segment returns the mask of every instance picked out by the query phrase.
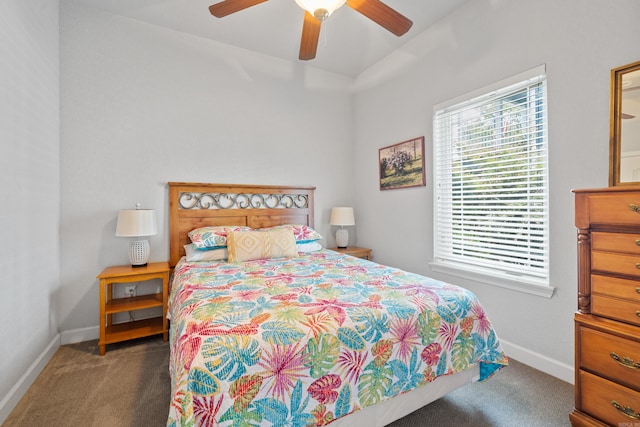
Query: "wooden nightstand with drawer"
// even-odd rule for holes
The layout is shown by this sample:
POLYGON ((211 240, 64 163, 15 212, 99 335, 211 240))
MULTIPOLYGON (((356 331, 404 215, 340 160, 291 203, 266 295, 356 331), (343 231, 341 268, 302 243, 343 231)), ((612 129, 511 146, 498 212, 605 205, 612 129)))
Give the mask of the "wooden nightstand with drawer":
POLYGON ((574 191, 576 211, 575 216, 578 235, 578 311, 575 316, 575 410, 569 415, 573 426, 612 426, 640 424, 640 187, 612 187, 604 189, 574 191))

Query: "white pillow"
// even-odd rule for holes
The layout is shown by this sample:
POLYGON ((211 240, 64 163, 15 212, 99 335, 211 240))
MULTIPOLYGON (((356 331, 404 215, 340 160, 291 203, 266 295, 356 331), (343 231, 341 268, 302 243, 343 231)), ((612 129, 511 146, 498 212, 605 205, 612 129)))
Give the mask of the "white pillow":
POLYGON ((322 249, 322 245, 319 242, 315 241, 311 241, 313 242, 301 243, 296 243, 296 245, 298 253, 304 253, 316 251, 322 249))
POLYGON ((228 252, 226 247, 217 249, 205 250, 200 250, 195 247, 194 244, 184 245, 186 255, 186 259, 188 262, 201 261, 206 261, 223 260, 228 258, 228 252))

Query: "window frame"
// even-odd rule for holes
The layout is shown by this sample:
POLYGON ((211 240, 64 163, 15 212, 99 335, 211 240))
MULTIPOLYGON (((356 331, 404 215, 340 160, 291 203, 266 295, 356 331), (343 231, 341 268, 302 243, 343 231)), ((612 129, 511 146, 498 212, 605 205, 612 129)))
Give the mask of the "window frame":
POLYGON ((549 205, 550 201, 549 190, 548 125, 547 115, 548 107, 548 100, 546 88, 546 69, 545 64, 532 69, 447 101, 434 106, 432 119, 434 148, 433 157, 433 169, 434 189, 433 193, 434 237, 434 257, 430 265, 433 271, 439 272, 474 281, 520 291, 549 298, 553 295, 555 288, 550 285, 550 264, 549 205), (467 105, 482 102, 490 103, 497 93, 499 96, 520 91, 537 80, 542 82, 544 116, 543 120, 544 154, 544 190, 545 230, 544 238, 546 266, 541 277, 535 277, 535 274, 523 276, 508 269, 498 270, 493 267, 487 268, 477 265, 478 261, 473 262, 450 258, 441 255, 436 233, 439 215, 438 208, 438 189, 437 162, 438 158, 436 142, 438 137, 436 121, 440 112, 453 108, 460 109, 467 105))

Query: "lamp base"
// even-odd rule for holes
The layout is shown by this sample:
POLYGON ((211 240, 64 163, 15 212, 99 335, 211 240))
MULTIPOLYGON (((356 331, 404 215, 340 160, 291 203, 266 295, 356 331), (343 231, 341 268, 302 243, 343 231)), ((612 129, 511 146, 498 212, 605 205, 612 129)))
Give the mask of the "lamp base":
POLYGON ((129 259, 131 264, 133 268, 138 268, 147 266, 148 258, 149 260, 150 248, 148 240, 135 240, 130 243, 129 250, 129 259))
POLYGON ((348 230, 343 228, 340 229, 336 231, 336 241, 337 247, 342 249, 347 248, 348 244, 348 230))

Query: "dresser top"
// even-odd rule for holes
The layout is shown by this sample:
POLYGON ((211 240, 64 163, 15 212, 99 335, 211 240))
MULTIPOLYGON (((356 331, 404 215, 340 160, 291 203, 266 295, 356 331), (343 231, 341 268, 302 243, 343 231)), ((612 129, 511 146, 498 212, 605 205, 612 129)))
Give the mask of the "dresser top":
POLYGON ((636 185, 626 185, 620 186, 599 188, 585 189, 576 189, 570 190, 574 193, 598 193, 621 192, 636 192, 640 191, 640 185, 634 184, 636 185))

